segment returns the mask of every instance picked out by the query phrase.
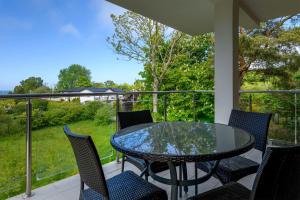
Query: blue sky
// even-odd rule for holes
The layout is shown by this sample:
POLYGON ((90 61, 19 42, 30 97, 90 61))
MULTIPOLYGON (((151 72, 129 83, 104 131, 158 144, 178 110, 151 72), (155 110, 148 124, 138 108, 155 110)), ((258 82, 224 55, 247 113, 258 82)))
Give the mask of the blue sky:
POLYGON ((132 83, 139 78, 138 74, 143 68, 142 64, 127 60, 115 54, 105 39, 113 33, 113 26, 110 17, 110 13, 121 14, 124 10, 103 0, 0 0, 0 69, 1 73, 0 84, 0 90, 10 90, 22 80, 30 76, 39 76, 52 88, 57 81, 57 77, 60 69, 65 68, 74 63, 83 65, 92 71, 92 80, 96 82, 102 82, 108 80, 112 80, 118 83, 132 83))

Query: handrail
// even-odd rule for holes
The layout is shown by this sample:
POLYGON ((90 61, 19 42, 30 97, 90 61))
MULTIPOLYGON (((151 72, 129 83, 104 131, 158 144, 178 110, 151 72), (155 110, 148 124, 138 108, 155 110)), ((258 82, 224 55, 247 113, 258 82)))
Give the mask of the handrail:
POLYGON ((141 91, 121 92, 103 92, 83 93, 78 93, 80 92, 73 93, 67 92, 69 93, 43 93, 39 94, 35 93, 27 94, 12 94, 0 95, 0 99, 4 99, 13 98, 17 99, 30 98, 38 98, 67 97, 71 97, 90 96, 107 96, 124 95, 133 94, 131 95, 138 94, 161 94, 180 93, 212 93, 215 91, 211 90, 175 90, 173 91, 141 91))
MULTIPOLYGON (((74 93, 47 93, 39 94, 35 93, 27 94, 12 94, 0 95, 0 99, 23 99, 27 101, 26 110, 26 172, 26 186, 25 197, 29 197, 33 195, 31 191, 32 161, 32 146, 31 119, 32 105, 31 100, 41 98, 52 98, 73 97, 96 96, 116 96, 117 105, 116 108, 116 112, 118 112, 120 108, 119 107, 120 95, 136 95, 155 94, 159 94, 163 95, 164 119, 167 122, 167 114, 168 94, 181 94, 186 93, 193 94, 193 102, 194 111, 196 104, 197 98, 194 96, 198 93, 214 94, 214 90, 172 90, 170 91, 142 91, 120 92, 104 92, 82 93, 78 92, 74 93)), ((240 90, 239 93, 249 93, 249 106, 250 112, 252 109, 252 94, 257 93, 261 93, 274 94, 276 93, 291 94, 295 95, 294 104, 295 102, 295 143, 297 143, 297 109, 296 105, 297 99, 297 94, 300 94, 300 90, 240 90)), ((197 118, 194 112, 194 120, 197 118)), ((116 124, 118 130, 118 121, 116 124)))
POLYGON ((277 93, 283 93, 296 94, 300 94, 300 90, 296 89, 294 90, 240 90, 239 93, 268 93, 272 94, 277 93))
MULTIPOLYGON (((78 92, 74 93, 42 93, 20 94, 12 94, 0 95, 0 99, 4 99, 13 98, 17 99, 34 98, 47 98, 66 97, 70 97, 91 96, 107 96, 124 95, 137 94, 135 95, 142 94, 161 94, 182 93, 214 93, 214 90, 171 90, 169 91, 141 91, 119 92, 104 92, 82 93, 78 92)), ((300 94, 300 90, 296 89, 297 90, 240 90, 239 93, 285 93, 296 94, 300 94)))

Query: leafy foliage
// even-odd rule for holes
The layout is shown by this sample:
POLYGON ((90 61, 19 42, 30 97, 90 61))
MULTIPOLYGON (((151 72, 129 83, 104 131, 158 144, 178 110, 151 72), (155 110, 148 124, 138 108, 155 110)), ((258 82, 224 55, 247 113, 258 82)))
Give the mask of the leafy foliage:
MULTIPOLYGON (((113 35, 107 39, 108 43, 113 47, 117 54, 124 56, 130 60, 133 59, 142 63, 147 74, 152 78, 152 90, 156 91, 160 90, 161 83, 168 72, 174 60, 174 56, 177 49, 177 45, 182 37, 182 33, 171 29, 164 25, 144 17, 133 12, 128 11, 119 16, 111 15, 115 30, 113 35)), ((153 112, 157 112, 158 99, 157 94, 153 94, 153 112)))
MULTIPOLYGON (((78 102, 49 102, 45 100, 37 100, 32 100, 32 126, 33 130, 40 129, 45 127, 61 125, 80 121, 85 120, 95 120, 97 125, 105 124, 106 125, 114 121, 113 112, 113 107, 111 104, 97 101, 92 102, 88 102, 85 104, 81 104, 78 102)), ((11 101, 0 101, 0 136, 14 135, 17 134, 24 133, 25 129, 26 121, 26 104, 24 101, 16 102, 11 102, 11 108, 7 109, 4 102, 8 103, 11 101)))
MULTIPOLYGON (((195 37, 184 35, 181 40, 177 45, 178 51, 174 58, 174 60, 168 72, 165 76, 161 83, 161 90, 165 91, 180 90, 213 90, 213 71, 211 55, 213 50, 212 47, 213 42, 212 35, 208 34, 195 37)), ((197 94, 193 95, 189 94, 172 94, 167 96, 167 105, 168 119, 172 121, 176 121, 180 120, 185 121, 197 120, 206 121, 212 121, 213 117, 213 93, 208 93, 206 94, 197 94)), ((153 81, 152 77, 146 69, 141 74, 143 80, 139 82, 141 88, 145 90, 151 90, 151 86, 153 81)), ((158 96, 159 100, 158 112, 155 116, 158 120, 162 118, 164 110, 163 107, 164 96, 158 96)), ((143 96, 142 98, 145 104, 149 104, 150 98, 149 96, 143 96)), ((148 105, 144 105, 146 109, 148 105)))
POLYGON ((20 85, 15 86, 14 91, 12 91, 16 94, 35 93, 46 93, 50 91, 50 88, 44 85, 43 80, 39 77, 30 77, 26 79, 21 81, 20 84, 20 85))
POLYGON ((58 81, 57 86, 56 86, 58 90, 65 90, 74 88, 79 87, 88 87, 92 86, 91 78, 91 74, 89 70, 82 66, 77 64, 73 64, 67 68, 60 70, 60 72, 58 76, 58 81))
POLYGON ((294 88, 293 74, 300 70, 300 55, 297 49, 300 45, 300 30, 299 23, 292 23, 295 21, 299 21, 300 15, 296 15, 294 16, 289 16, 278 19, 272 20, 262 24, 260 28, 251 30, 240 29, 240 43, 239 54, 240 52, 239 63, 240 76, 241 86, 244 82, 244 78, 249 71, 264 75, 265 80, 273 82, 273 86, 283 89, 289 89, 294 88))
POLYGON ((110 104, 106 103, 102 105, 101 109, 98 109, 95 115, 94 120, 96 125, 106 125, 111 124, 114 120, 113 116, 114 112, 114 110, 112 106, 110 104))

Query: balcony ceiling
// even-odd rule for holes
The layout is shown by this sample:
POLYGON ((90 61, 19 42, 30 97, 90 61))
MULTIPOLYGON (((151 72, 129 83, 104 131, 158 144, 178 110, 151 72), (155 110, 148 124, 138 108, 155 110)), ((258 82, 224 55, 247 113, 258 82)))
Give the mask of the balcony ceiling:
MULTIPOLYGON (((122 7, 140 14, 154 20, 191 35, 195 35, 203 33, 214 32, 214 5, 216 1, 223 1, 221 0, 107 0, 110 2, 118 5, 122 7)), ((261 22, 278 17, 299 13, 300 11, 300 0, 239 0, 240 10, 240 25, 247 28, 252 28, 256 26, 261 22)))

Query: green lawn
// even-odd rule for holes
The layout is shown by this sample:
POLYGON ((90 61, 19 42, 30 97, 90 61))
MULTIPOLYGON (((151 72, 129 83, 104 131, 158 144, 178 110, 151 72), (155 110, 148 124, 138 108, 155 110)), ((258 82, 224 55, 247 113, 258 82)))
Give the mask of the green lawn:
MULTIPOLYGON (((69 142, 63 132, 62 126, 56 126, 33 131, 33 188, 48 184, 54 181, 77 173, 77 171, 74 156, 69 142)), ((14 135, 14 136, 4 137, 0 138, 0 199, 4 199, 8 197, 25 191, 25 135, 14 135)), ((70 125, 71 130, 77 133, 91 135, 96 145, 99 154, 102 159, 102 163, 106 163, 114 159, 112 155, 112 148, 109 142, 111 136, 115 130, 115 124, 104 126, 96 126, 93 121, 81 121, 70 125)))

